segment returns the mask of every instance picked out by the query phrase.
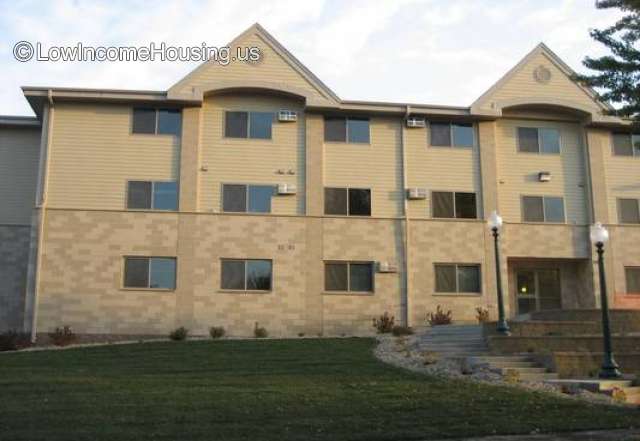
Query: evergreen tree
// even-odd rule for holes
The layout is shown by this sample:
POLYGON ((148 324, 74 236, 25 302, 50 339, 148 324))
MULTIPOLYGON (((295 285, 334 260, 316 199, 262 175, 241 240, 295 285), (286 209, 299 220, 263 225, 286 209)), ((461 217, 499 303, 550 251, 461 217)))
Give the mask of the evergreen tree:
POLYGON ((600 30, 596 29, 590 30, 591 37, 606 46, 611 51, 611 55, 606 55, 598 58, 586 57, 583 61, 584 66, 597 73, 590 75, 576 75, 576 80, 599 91, 599 99, 616 105, 617 109, 611 113, 619 116, 630 117, 640 122, 640 51, 637 46, 640 39, 640 0, 597 0, 596 7, 600 9, 618 8, 626 14, 613 25, 605 29, 600 30))

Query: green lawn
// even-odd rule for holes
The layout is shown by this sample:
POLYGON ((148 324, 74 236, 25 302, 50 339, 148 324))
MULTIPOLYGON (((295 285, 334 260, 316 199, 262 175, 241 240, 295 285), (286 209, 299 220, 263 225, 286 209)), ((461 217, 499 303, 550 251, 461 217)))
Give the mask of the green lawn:
POLYGON ((375 343, 373 339, 301 339, 294 340, 167 342, 0 355, 0 440, 66 440, 285 440, 412 440, 497 433, 527 433, 535 429, 558 431, 638 426, 640 411, 590 405, 510 388, 480 385, 464 381, 448 381, 406 372, 378 362, 371 353, 375 343))

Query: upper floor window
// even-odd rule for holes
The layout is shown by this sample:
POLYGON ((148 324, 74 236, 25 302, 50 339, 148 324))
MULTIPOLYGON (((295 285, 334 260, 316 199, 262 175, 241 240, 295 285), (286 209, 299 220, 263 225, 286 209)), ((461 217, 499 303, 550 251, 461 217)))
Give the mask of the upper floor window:
POLYGON ((470 123, 452 123, 430 122, 430 146, 455 147, 474 147, 474 134, 473 125, 470 123))
POLYGON ((180 109, 165 109, 143 108, 133 108, 133 115, 132 134, 166 134, 179 136, 181 131, 181 113, 180 109))
POLYGON ((229 290, 250 291, 270 291, 272 286, 272 260, 248 259, 221 259, 221 289, 229 290))
POLYGON ((481 276, 480 265, 474 264, 434 264, 435 278, 435 293, 481 293, 481 276))
POLYGON ((625 267, 626 289, 626 293, 633 294, 640 294, 640 267, 625 267))
POLYGON ((537 153, 560 154, 560 134, 559 130, 551 128, 518 127, 518 148, 520 152, 533 153, 537 153))
POLYGON ((369 118, 351 117, 325 117, 324 122, 324 138, 326 142, 337 142, 360 143, 370 144, 370 123, 369 118))
POLYGON ((640 135, 635 134, 623 133, 617 133, 613 135, 613 154, 617 156, 636 156, 640 157, 640 135))
POLYGON ((272 139, 272 126, 275 113, 268 112, 227 111, 225 115, 225 137, 234 138, 268 139, 272 139))
POLYGON ((635 224, 640 223, 640 218, 639 201, 636 199, 618 199, 617 201, 618 207, 619 223, 633 223, 635 224))
POLYGON ((522 208, 523 218, 525 222, 540 222, 561 223, 565 223, 564 201, 562 197, 538 196, 522 196, 522 208))
POLYGON ((374 288, 374 279, 373 262, 325 262, 325 291, 354 292, 372 292, 374 288))
POLYGON ((172 257, 130 257, 125 257, 124 264, 124 288, 161 289, 173 290, 176 286, 176 258, 172 257))
POLYGON ((270 185, 256 185, 234 184, 223 184, 223 212, 240 212, 267 213, 271 213, 271 199, 275 191, 275 187, 270 185))
POLYGON ((371 189, 343 188, 325 188, 325 214, 330 215, 371 216, 371 189))
POLYGON ((437 218, 452 218, 477 219, 477 205, 475 193, 465 192, 448 192, 434 191, 432 194, 432 217, 437 218))
POLYGON ((129 181, 127 195, 127 209, 157 210, 174 211, 178 210, 178 186, 177 182, 164 182, 160 181, 156 182, 148 181, 129 181))

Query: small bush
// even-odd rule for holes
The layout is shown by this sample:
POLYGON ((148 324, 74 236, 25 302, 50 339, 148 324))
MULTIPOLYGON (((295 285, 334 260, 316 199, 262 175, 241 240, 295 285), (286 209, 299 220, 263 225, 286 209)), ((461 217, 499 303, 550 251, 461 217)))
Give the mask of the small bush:
POLYGON ((66 346, 72 344, 77 340, 77 336, 75 334, 69 326, 63 326, 62 328, 58 327, 52 332, 48 334, 51 341, 54 345, 59 346, 66 346))
POLYGON ((518 371, 514 369, 507 369, 503 376, 504 381, 512 384, 520 382, 520 375, 518 371))
POLYGON ((299 334, 298 332, 298 337, 299 337, 301 338, 305 336, 305 333, 301 332, 299 334))
POLYGON ((440 305, 438 305, 435 313, 427 313, 427 319, 428 323, 432 326, 447 325, 452 323, 452 312, 453 311, 449 310, 445 313, 442 309, 440 305))
POLYGON ((265 338, 269 335, 267 331, 264 327, 260 327, 258 323, 259 322, 256 322, 254 328, 254 337, 257 338, 265 338))
POLYGON ((13 330, 8 331, 0 334, 0 352, 5 351, 12 351, 22 349, 30 346, 31 344, 29 336, 25 334, 19 333, 13 330))
POLYGON ((219 326, 221 327, 210 327, 209 332, 210 335, 212 339, 217 339, 221 338, 225 335, 225 331, 224 327, 219 326))
POLYGON ((434 364, 438 362, 439 358, 438 354, 435 352, 429 351, 422 353, 423 360, 423 364, 426 366, 434 364))
POLYGON ((486 308, 481 307, 477 307, 476 310, 476 318, 480 324, 484 323, 489 322, 489 310, 486 308))
POLYGON ((180 326, 182 327, 177 328, 169 333, 169 338, 174 341, 183 341, 187 339, 189 331, 184 327, 180 326))
POLYGON ((614 387, 611 391, 611 397, 615 403, 623 403, 627 402, 627 395, 624 390, 618 387, 614 387))
POLYGON ((392 334, 395 336, 402 336, 413 335, 414 333, 413 329, 410 327, 397 325, 392 328, 392 334))
POLYGON ((389 333, 393 330, 395 322, 394 316, 389 316, 388 312, 386 312, 378 318, 373 318, 373 325, 377 330, 378 333, 389 333))

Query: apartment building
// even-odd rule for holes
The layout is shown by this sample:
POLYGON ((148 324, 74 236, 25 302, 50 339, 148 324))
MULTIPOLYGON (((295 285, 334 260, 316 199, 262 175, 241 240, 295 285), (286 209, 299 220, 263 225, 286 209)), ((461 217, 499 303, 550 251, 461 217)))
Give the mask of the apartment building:
POLYGON ((224 326, 230 335, 250 335, 256 322, 275 336, 370 334, 372 317, 388 312, 400 323, 419 326, 437 306, 452 310, 454 320, 473 321, 478 307, 496 311, 496 272, 492 237, 485 220, 496 209, 505 220, 500 236, 500 272, 510 318, 539 309, 598 307, 597 267, 588 235, 590 223, 602 221, 612 234, 606 249, 606 265, 612 305, 640 308, 640 141, 625 120, 607 115, 608 106, 598 101, 592 91, 571 80, 572 70, 541 43, 469 107, 342 100, 257 23, 237 37, 229 47, 260 47, 260 60, 203 64, 164 92, 23 87, 23 92, 37 117, 0 117, 0 328, 42 333, 66 324, 80 334, 161 335, 180 325, 202 335, 212 326, 224 326))

